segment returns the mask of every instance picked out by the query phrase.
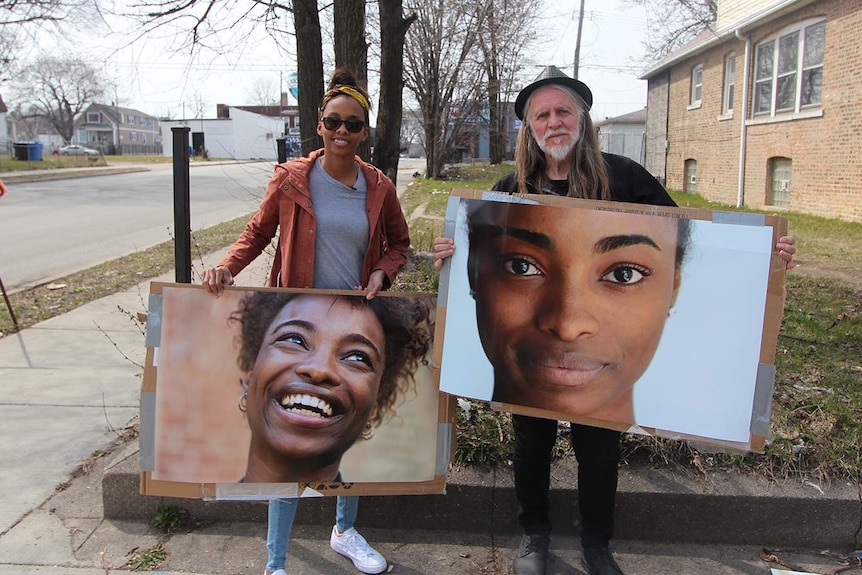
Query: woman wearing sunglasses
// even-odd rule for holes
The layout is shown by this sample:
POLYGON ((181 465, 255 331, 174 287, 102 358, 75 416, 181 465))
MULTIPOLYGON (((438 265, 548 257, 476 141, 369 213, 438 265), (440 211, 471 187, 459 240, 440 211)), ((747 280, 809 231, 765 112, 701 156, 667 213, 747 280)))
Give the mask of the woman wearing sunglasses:
MULTIPOLYGON (((223 260, 215 267, 204 271, 202 283, 211 294, 219 296, 227 285, 233 285, 235 276, 260 254, 279 233, 269 286, 282 287, 366 290, 367 300, 389 286, 406 263, 409 246, 408 228, 393 183, 379 170, 356 156, 357 145, 368 138, 369 99, 350 71, 342 68, 335 71, 318 109, 317 132, 323 140, 323 147, 308 156, 277 165, 258 211, 223 260)), ((350 558, 361 572, 375 574, 385 571, 388 563, 353 527, 357 514, 358 498, 338 496, 335 524, 329 541, 335 551, 350 558)), ((285 557, 296 509, 296 499, 270 500, 266 575, 284 575, 285 557)))

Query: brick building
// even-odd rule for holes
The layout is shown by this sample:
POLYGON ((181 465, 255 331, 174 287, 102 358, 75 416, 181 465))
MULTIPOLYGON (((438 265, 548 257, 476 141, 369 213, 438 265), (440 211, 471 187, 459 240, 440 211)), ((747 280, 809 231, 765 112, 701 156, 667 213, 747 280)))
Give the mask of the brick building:
POLYGON ((649 69, 642 77, 648 81, 645 167, 670 188, 695 192, 709 199, 741 206, 793 211, 862 222, 862 34, 862 3, 858 0, 719 0, 717 24, 649 69))

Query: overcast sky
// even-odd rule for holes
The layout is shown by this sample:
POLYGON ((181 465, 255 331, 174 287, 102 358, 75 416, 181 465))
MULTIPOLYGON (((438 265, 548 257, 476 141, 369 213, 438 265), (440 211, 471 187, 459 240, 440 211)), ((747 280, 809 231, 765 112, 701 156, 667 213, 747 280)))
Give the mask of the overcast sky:
MULTIPOLYGON (((250 102, 251 86, 258 78, 272 82, 276 90, 280 83, 287 91, 287 75, 296 68, 290 55, 279 52, 273 41, 264 35, 246 44, 246 48, 215 59, 203 57, 191 62, 187 53, 178 54, 171 51, 172 38, 153 34, 117 51, 131 37, 126 30, 116 35, 96 30, 89 39, 85 34, 75 34, 75 47, 104 70, 107 76, 117 79, 116 97, 122 105, 156 116, 195 117, 193 101, 202 99, 206 106, 206 117, 214 117, 216 103, 239 105, 250 102)), ((646 105, 646 82, 636 79, 643 68, 636 63, 643 55, 642 40, 648 27, 641 9, 623 6, 619 0, 587 0, 582 39, 580 77, 594 92, 593 118, 598 120, 634 111, 646 105)), ((536 46, 532 56, 536 62, 556 65, 572 76, 577 30, 577 2, 569 0, 547 0, 547 10, 541 21, 541 36, 549 39, 544 45, 536 46)), ((49 41, 45 41, 40 48, 49 48, 49 41)), ((115 94, 108 94, 106 101, 114 99, 115 94)))

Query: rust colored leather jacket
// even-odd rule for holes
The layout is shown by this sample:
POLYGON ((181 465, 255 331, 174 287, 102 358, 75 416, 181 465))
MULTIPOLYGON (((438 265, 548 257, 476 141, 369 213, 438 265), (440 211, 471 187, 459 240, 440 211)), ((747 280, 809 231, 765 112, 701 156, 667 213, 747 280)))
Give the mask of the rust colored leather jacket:
MULTIPOLYGON (((308 183, 310 171, 314 163, 324 152, 320 149, 303 158, 276 165, 274 174, 269 182, 259 209, 223 260, 217 265, 225 265, 235 277, 264 250, 281 227, 280 234, 269 282, 269 286, 312 288, 314 270, 316 222, 308 183)), ((394 184, 379 169, 357 158, 368 186, 366 208, 370 233, 368 248, 362 265, 362 282, 365 287, 372 272, 379 269, 387 276, 383 287, 388 287, 406 263, 410 242, 407 224, 398 201, 394 184)))

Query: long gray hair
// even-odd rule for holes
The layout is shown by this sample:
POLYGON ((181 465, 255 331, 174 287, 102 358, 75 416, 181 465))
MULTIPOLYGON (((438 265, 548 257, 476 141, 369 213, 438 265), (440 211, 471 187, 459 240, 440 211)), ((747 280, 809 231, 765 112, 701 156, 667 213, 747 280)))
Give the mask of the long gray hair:
MULTIPOLYGON (((570 95, 579 113, 580 132, 572 154, 572 160, 568 174, 568 196, 591 199, 611 200, 607 168, 601 153, 597 134, 583 100, 577 94, 574 90, 562 85, 552 84, 547 87, 553 87, 570 95)), ((524 110, 524 120, 519 130, 515 156, 519 193, 543 193, 547 179, 546 170, 547 161, 544 153, 540 148, 530 126, 531 95, 526 104, 524 110), (528 181, 536 188, 531 190, 528 181)))

